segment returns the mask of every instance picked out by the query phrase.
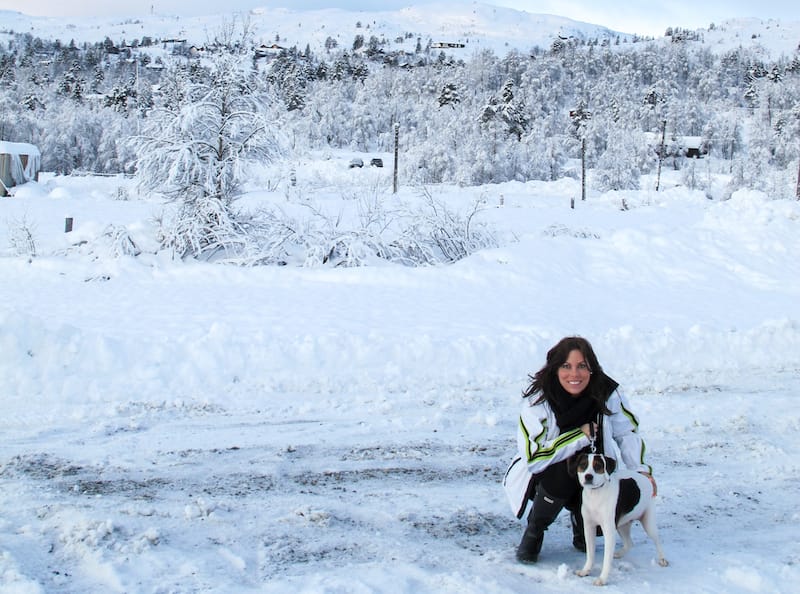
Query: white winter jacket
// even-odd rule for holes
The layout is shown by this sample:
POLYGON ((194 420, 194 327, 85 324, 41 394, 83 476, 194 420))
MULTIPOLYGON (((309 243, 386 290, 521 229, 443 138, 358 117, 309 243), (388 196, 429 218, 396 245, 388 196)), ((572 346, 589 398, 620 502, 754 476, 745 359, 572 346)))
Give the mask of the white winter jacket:
MULTIPOLYGON (((524 398, 517 434, 518 453, 511 462, 503 480, 503 485, 513 512, 519 519, 523 515, 528 502, 527 495, 531 479, 552 464, 563 461, 590 445, 590 441, 580 428, 567 431, 562 434, 557 424, 554 412, 546 401, 534 405, 539 395, 524 398)), ((598 450, 608 456, 622 461, 629 470, 652 473, 651 467, 644 462, 645 445, 638 432, 638 421, 631 411, 622 393, 617 388, 605 403, 612 415, 603 415, 603 446, 597 444, 598 450)))

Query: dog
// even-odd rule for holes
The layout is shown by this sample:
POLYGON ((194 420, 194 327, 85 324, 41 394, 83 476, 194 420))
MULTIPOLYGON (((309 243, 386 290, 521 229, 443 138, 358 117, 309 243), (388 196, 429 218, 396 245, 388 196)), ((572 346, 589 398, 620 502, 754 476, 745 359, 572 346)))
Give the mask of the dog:
POLYGON ((574 456, 570 465, 583 489, 581 510, 586 544, 586 560, 583 568, 574 572, 582 578, 590 574, 595 560, 595 536, 598 525, 602 530, 605 548, 601 573, 594 581, 594 585, 602 586, 608 582, 613 558, 621 558, 629 551, 633 544, 630 536, 631 524, 638 519, 647 534, 654 543, 657 551, 659 565, 663 567, 668 565, 662 549, 657 530, 653 500, 654 488, 649 479, 640 473, 621 469, 615 473, 616 461, 600 454, 593 453, 574 456), (617 530, 622 537, 623 547, 615 555, 616 537, 617 530))

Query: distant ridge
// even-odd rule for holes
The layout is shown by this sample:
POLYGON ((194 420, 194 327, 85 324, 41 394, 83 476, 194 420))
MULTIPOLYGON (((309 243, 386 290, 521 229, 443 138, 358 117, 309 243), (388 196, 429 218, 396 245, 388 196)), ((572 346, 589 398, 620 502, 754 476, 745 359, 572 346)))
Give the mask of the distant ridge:
POLYGON ((603 27, 552 15, 533 14, 512 9, 467 3, 447 3, 432 9, 430 5, 408 7, 395 11, 353 11, 330 9, 300 11, 281 8, 258 8, 245 13, 222 12, 214 15, 195 17, 152 15, 124 19, 108 17, 89 17, 74 19, 28 16, 18 12, 2 11, 2 30, 29 33, 37 37, 91 43, 103 41, 107 35, 113 40, 140 38, 145 35, 152 38, 185 37, 189 43, 201 44, 208 40, 224 19, 249 19, 256 43, 273 43, 279 37, 282 45, 310 46, 314 51, 322 51, 328 38, 336 40, 340 47, 351 46, 356 35, 381 38, 396 49, 405 45, 412 51, 419 38, 424 45, 429 41, 463 43, 468 51, 491 49, 498 53, 505 53, 514 48, 524 52, 535 46, 548 47, 557 36, 585 39, 607 38, 622 34, 603 27))
MULTIPOLYGON (((97 17, 72 18, 34 17, 14 11, 0 10, 0 41, 6 41, 11 33, 27 33, 44 39, 96 43, 108 37, 117 43, 147 37, 155 39, 183 37, 188 43, 200 45, 210 40, 223 22, 245 19, 250 23, 255 44, 271 44, 277 42, 284 46, 310 47, 314 52, 323 52, 332 39, 339 48, 351 48, 356 35, 368 40, 373 36, 383 43, 385 49, 413 51, 418 42, 425 46, 430 43, 463 45, 463 48, 447 48, 466 59, 477 51, 490 50, 501 56, 514 49, 525 53, 534 47, 549 48, 556 39, 571 39, 621 44, 643 39, 632 32, 614 31, 601 25, 586 23, 555 15, 539 14, 477 3, 445 2, 434 5, 414 5, 394 11, 350 11, 341 9, 299 10, 265 7, 257 8, 245 13, 221 12, 209 16, 183 17, 156 14, 129 18, 97 17)), ((800 22, 784 22, 771 19, 737 19, 718 23, 709 29, 700 29, 696 39, 719 51, 741 46, 758 46, 771 55, 790 55, 796 52, 800 41, 800 22)))

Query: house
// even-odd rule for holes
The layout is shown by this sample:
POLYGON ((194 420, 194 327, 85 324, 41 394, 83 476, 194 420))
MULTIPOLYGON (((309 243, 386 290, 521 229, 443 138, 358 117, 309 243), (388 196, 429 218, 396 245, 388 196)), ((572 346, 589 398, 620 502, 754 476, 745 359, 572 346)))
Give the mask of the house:
MULTIPOLYGON (((708 143, 700 136, 679 136, 667 136, 664 140, 664 158, 673 157, 701 158, 708 154, 709 150, 708 143)), ((658 154, 661 150, 661 135, 656 133, 646 132, 645 136, 649 144, 658 154)))
POLYGON ((455 42, 433 42, 429 47, 436 49, 456 49, 465 47, 465 43, 455 42))
POLYGON ((254 49, 254 53, 256 59, 265 58, 279 55, 283 50, 284 52, 286 48, 274 43, 271 45, 262 44, 254 49))
POLYGON ((680 147, 684 155, 689 158, 702 158, 703 156, 708 154, 708 147, 706 143, 704 143, 702 137, 698 136, 683 136, 680 140, 680 147))
POLYGON ((0 141, 0 197, 9 194, 12 187, 34 180, 38 181, 38 175, 41 164, 41 155, 39 150, 36 146, 26 143, 16 143, 4 141, 0 141))

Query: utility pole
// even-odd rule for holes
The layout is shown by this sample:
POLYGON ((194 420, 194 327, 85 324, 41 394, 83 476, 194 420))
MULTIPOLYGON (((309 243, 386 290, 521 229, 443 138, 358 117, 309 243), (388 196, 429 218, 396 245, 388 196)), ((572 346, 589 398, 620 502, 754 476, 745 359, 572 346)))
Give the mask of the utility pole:
MULTIPOLYGON (((569 115, 575 128, 575 132, 581 141, 581 200, 586 201, 586 124, 592 117, 592 112, 588 111, 585 104, 582 100, 577 108, 569 112, 569 115)), ((575 202, 573 197, 570 201, 571 208, 575 209, 575 202)))
POLYGON ((135 64, 135 74, 136 96, 136 113, 137 131, 137 135, 140 134, 140 114, 141 96, 140 92, 139 61, 138 57, 134 56, 135 64))
POLYGON ((798 176, 796 188, 796 194, 797 200, 800 200, 800 163, 798 166, 798 176))
POLYGON ((400 126, 398 122, 394 122, 394 157, 393 180, 393 193, 396 194, 398 190, 398 162, 399 132, 400 126))
POLYGON ((662 163, 664 157, 665 149, 665 140, 666 120, 662 120, 662 131, 660 147, 659 151, 659 155, 657 171, 657 178, 656 191, 659 192, 662 163))
POLYGON ((584 201, 586 200, 586 140, 584 136, 581 140, 581 181, 582 187, 581 200, 584 201))

